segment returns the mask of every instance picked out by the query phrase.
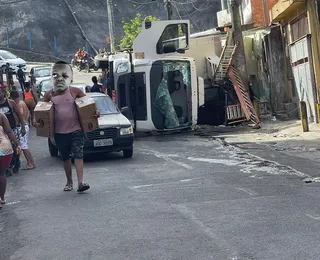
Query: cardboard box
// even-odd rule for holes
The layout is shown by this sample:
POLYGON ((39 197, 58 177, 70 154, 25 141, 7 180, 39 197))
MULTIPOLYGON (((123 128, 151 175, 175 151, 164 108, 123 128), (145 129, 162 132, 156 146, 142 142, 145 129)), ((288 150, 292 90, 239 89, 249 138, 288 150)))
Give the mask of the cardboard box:
POLYGON ((54 110, 53 103, 51 102, 39 102, 36 106, 34 111, 36 120, 40 125, 36 130, 36 132, 37 136, 48 137, 53 136, 54 132, 54 110))
POLYGON ((93 131, 99 128, 98 119, 93 118, 93 116, 96 112, 96 109, 95 102, 92 98, 88 97, 83 97, 81 98, 77 98, 75 101, 78 112, 81 125, 84 132, 85 133, 89 133, 87 132, 93 131))

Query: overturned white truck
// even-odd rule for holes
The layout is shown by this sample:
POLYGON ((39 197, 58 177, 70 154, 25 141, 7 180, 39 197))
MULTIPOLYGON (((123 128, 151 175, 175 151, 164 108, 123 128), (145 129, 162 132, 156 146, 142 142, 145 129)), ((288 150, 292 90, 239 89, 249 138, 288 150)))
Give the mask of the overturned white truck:
POLYGON ((95 61, 96 65, 109 71, 109 86, 111 90, 113 100, 127 117, 133 122, 136 131, 168 131, 187 128, 197 124, 198 109, 204 102, 204 83, 202 78, 197 76, 195 60, 193 58, 181 56, 189 47, 190 37, 190 30, 189 21, 179 20, 175 21, 172 20, 168 21, 145 21, 142 25, 142 31, 133 42, 133 51, 126 51, 118 52, 102 57, 96 56, 95 61))

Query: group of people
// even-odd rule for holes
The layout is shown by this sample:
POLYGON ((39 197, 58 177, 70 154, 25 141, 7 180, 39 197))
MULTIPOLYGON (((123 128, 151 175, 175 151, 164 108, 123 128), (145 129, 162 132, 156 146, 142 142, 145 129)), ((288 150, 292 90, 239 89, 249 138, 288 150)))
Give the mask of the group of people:
POLYGON ((97 92, 104 93, 110 96, 111 95, 110 91, 111 93, 108 83, 109 73, 105 70, 103 70, 99 77, 93 76, 92 79, 93 85, 91 88, 91 92, 97 92))
MULTIPOLYGON (((73 185, 71 157, 74 159, 78 182, 77 192, 82 192, 89 189, 90 185, 83 180, 83 159, 84 133, 81 126, 75 103, 76 98, 84 97, 86 95, 78 88, 70 86, 73 80, 73 71, 71 65, 65 62, 61 61, 55 63, 52 68, 52 80, 53 88, 45 93, 42 101, 47 102, 51 101, 54 106, 54 139, 60 155, 64 163, 64 168, 67 181, 63 189, 65 191, 73 191, 73 185)), ((24 90, 24 101, 20 99, 19 93, 15 90, 10 92, 10 98, 7 97, 7 92, 5 87, 0 87, 0 210, 5 202, 6 181, 7 172, 11 170, 17 165, 17 161, 21 153, 25 155, 27 162, 26 169, 32 169, 36 167, 32 156, 28 148, 29 126, 28 121, 30 117, 30 110, 26 103, 29 98, 33 97, 32 90, 29 89, 30 84, 26 84, 24 90)), ((98 78, 92 79, 95 84, 101 83, 107 85, 107 73, 105 72, 98 78)), ((32 125, 37 128, 40 125, 32 114, 32 125)), ((100 118, 100 113, 96 106, 96 111, 93 117, 100 118)), ((99 90, 103 92, 102 86, 99 90)), ((36 98, 33 103, 36 104, 36 98)))
POLYGON ((32 103, 33 105, 33 110, 37 101, 28 85, 27 84, 23 91, 23 100, 21 99, 18 91, 14 90, 10 91, 8 96, 7 86, 3 84, 0 84, 0 210, 6 202, 4 197, 6 189, 6 178, 19 171, 21 166, 20 157, 21 153, 23 153, 26 159, 27 163, 25 170, 30 170, 35 168, 36 166, 28 146, 29 140, 29 128, 30 110, 26 102, 30 105, 32 103), (28 99, 32 98, 33 102, 28 101, 28 99))
MULTIPOLYGON (((10 90, 14 84, 13 76, 14 72, 15 71, 11 68, 9 63, 6 64, 6 65, 0 68, 0 86, 9 86, 10 90), (4 75, 6 76, 7 84, 4 81, 4 75)), ((22 66, 19 66, 19 70, 21 67, 22 66)))

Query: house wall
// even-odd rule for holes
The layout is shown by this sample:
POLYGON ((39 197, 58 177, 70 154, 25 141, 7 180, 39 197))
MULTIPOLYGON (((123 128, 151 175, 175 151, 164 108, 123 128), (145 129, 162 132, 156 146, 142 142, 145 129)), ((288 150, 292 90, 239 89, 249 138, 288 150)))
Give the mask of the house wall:
POLYGON ((184 52, 186 53, 182 54, 175 54, 178 56, 190 57, 194 58, 196 66, 197 76, 202 77, 205 81, 208 77, 207 72, 206 57, 216 57, 218 61, 222 51, 222 47, 221 38, 220 34, 217 35, 213 35, 197 38, 191 38, 189 44, 189 49, 184 52))
MULTIPOLYGON (((307 11, 309 19, 309 30, 311 33, 311 44, 313 60, 313 63, 315 82, 317 90, 317 101, 319 105, 320 101, 320 18, 318 15, 320 11, 318 8, 316 1, 309 1, 311 0, 307 1, 307 11)), ((318 0, 318 5, 320 5, 320 0, 318 0)))
MULTIPOLYGON (((255 27, 265 26, 264 16, 265 17, 264 11, 263 0, 251 0, 252 21, 255 27)), ((268 14, 271 9, 277 2, 277 0, 266 0, 268 21, 268 25, 270 23, 270 19, 268 14)))
POLYGON ((268 53, 268 61, 269 75, 271 75, 271 95, 273 104, 273 107, 276 112, 280 112, 285 111, 285 103, 288 103, 288 98, 286 89, 286 85, 284 73, 285 63, 284 52, 282 38, 282 34, 280 26, 271 29, 269 37, 264 37, 270 40, 270 45, 271 49, 268 53))
MULTIPOLYGON (((317 95, 318 103, 320 103, 320 61, 320 35, 319 14, 318 16, 319 11, 317 7, 317 0, 306 0, 306 2, 300 4, 297 8, 292 11, 288 12, 284 15, 282 15, 282 19, 275 21, 280 23, 282 26, 287 28, 288 40, 289 44, 293 42, 292 35, 292 30, 293 30, 291 25, 293 21, 305 13, 307 14, 308 20, 309 32, 307 32, 311 34, 311 46, 312 50, 313 66, 315 81, 315 86, 317 89, 317 95)), ((285 62, 289 62, 288 60, 285 62)))

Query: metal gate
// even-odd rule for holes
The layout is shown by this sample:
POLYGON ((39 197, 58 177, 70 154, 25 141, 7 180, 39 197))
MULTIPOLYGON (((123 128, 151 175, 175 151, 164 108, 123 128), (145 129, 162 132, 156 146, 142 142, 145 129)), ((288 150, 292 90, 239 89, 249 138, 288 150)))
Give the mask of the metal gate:
POLYGON ((311 51, 310 35, 307 35, 302 38, 298 40, 290 45, 290 53, 291 63, 293 71, 296 88, 298 96, 300 101, 305 101, 307 105, 307 109, 308 117, 309 122, 317 122, 316 103, 316 94, 314 76, 311 51))

